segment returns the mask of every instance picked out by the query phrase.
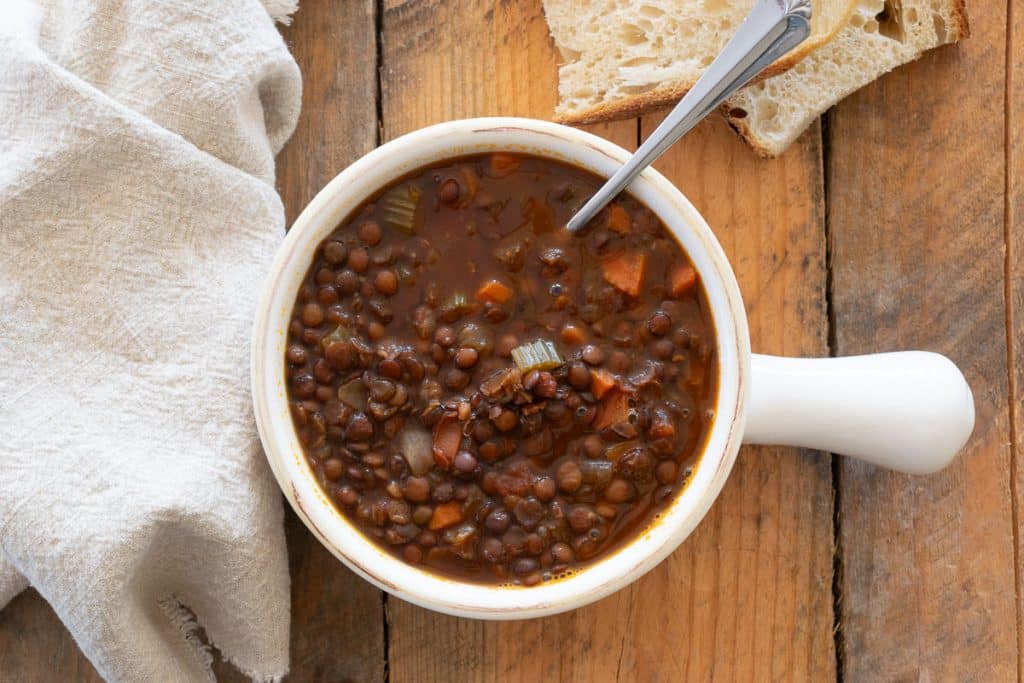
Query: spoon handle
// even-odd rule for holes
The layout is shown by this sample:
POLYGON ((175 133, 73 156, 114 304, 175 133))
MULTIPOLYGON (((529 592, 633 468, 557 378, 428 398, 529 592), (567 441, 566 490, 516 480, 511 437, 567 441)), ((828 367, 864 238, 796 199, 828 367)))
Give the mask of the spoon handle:
POLYGON ((567 227, 571 233, 579 230, 643 170, 735 91, 747 83, 770 64, 805 40, 810 32, 811 7, 810 0, 758 0, 735 34, 690 90, 641 146, 613 176, 592 196, 568 222, 567 227))

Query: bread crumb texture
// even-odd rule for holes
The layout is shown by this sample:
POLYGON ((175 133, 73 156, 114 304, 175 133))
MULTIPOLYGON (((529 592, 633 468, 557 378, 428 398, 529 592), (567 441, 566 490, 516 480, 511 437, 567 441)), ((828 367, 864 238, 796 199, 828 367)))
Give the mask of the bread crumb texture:
MULTIPOLYGON (((559 72, 559 99, 555 119, 569 123, 586 123, 634 116, 675 101, 687 91, 724 46, 755 2, 750 0, 544 0, 547 23, 564 60, 559 72)), ((824 110, 849 93, 899 65, 918 57, 924 50, 965 37, 968 30, 962 0, 814 0, 812 36, 805 43, 765 72, 767 77, 739 92, 722 107, 728 121, 760 155, 778 155, 824 110)))
POLYGON ((841 99, 887 72, 919 57, 926 50, 967 37, 968 27, 962 3, 940 0, 860 0, 848 23, 830 43, 816 50, 788 71, 744 88, 727 101, 722 110, 729 122, 760 155, 769 157, 781 154, 819 115, 841 99))

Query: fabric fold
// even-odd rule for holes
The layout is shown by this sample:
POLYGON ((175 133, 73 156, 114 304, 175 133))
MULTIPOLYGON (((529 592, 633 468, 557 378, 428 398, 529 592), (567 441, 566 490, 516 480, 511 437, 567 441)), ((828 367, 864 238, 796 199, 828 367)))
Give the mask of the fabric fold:
POLYGON ((199 0, 89 0, 85 2, 15 0, 0 38, 0 353, 5 363, 0 382, 0 607, 30 583, 49 602, 98 671, 109 681, 210 679, 209 652, 198 633, 253 679, 276 680, 288 670, 289 593, 281 498, 258 444, 248 391, 249 338, 256 299, 284 226, 283 206, 274 189, 274 156, 294 128, 300 103, 301 77, 270 17, 291 4, 230 0, 213 7, 199 0))

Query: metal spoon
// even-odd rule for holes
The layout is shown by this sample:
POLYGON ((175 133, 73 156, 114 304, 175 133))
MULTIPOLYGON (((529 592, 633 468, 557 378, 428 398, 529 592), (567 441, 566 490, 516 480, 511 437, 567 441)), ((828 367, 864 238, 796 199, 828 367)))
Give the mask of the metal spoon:
POLYGON ((811 0, 758 0, 733 37, 685 96, 633 155, 579 210, 568 222, 567 229, 574 233, 584 226, 642 171, 730 95, 751 80, 766 67, 801 43, 810 34, 811 0))

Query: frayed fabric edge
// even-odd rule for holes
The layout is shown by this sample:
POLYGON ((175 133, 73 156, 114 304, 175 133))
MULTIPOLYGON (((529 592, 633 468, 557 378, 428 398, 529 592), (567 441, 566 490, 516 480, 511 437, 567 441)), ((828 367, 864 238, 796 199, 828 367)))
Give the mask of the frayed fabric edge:
POLYGON ((264 7, 274 21, 283 25, 290 25, 292 19, 292 15, 298 10, 298 0, 263 0, 264 7))
MULTIPOLYGON (((218 645, 206 634, 209 643, 203 641, 199 634, 202 627, 194 613, 188 609, 178 597, 172 594, 158 601, 160 607, 168 617, 174 627, 179 631, 195 653, 201 664, 206 671, 211 682, 216 683, 216 677, 212 668, 214 657, 212 649, 218 645)), ((270 675, 260 674, 242 667, 225 652, 220 650, 222 657, 254 683, 281 683, 287 671, 277 675, 270 675)))
POLYGON ((212 670, 213 656, 210 646, 203 642, 199 635, 200 625, 192 612, 188 610, 176 596, 170 595, 158 601, 160 607, 168 617, 174 627, 178 630, 197 657, 207 673, 209 681, 215 682, 216 678, 212 670))

